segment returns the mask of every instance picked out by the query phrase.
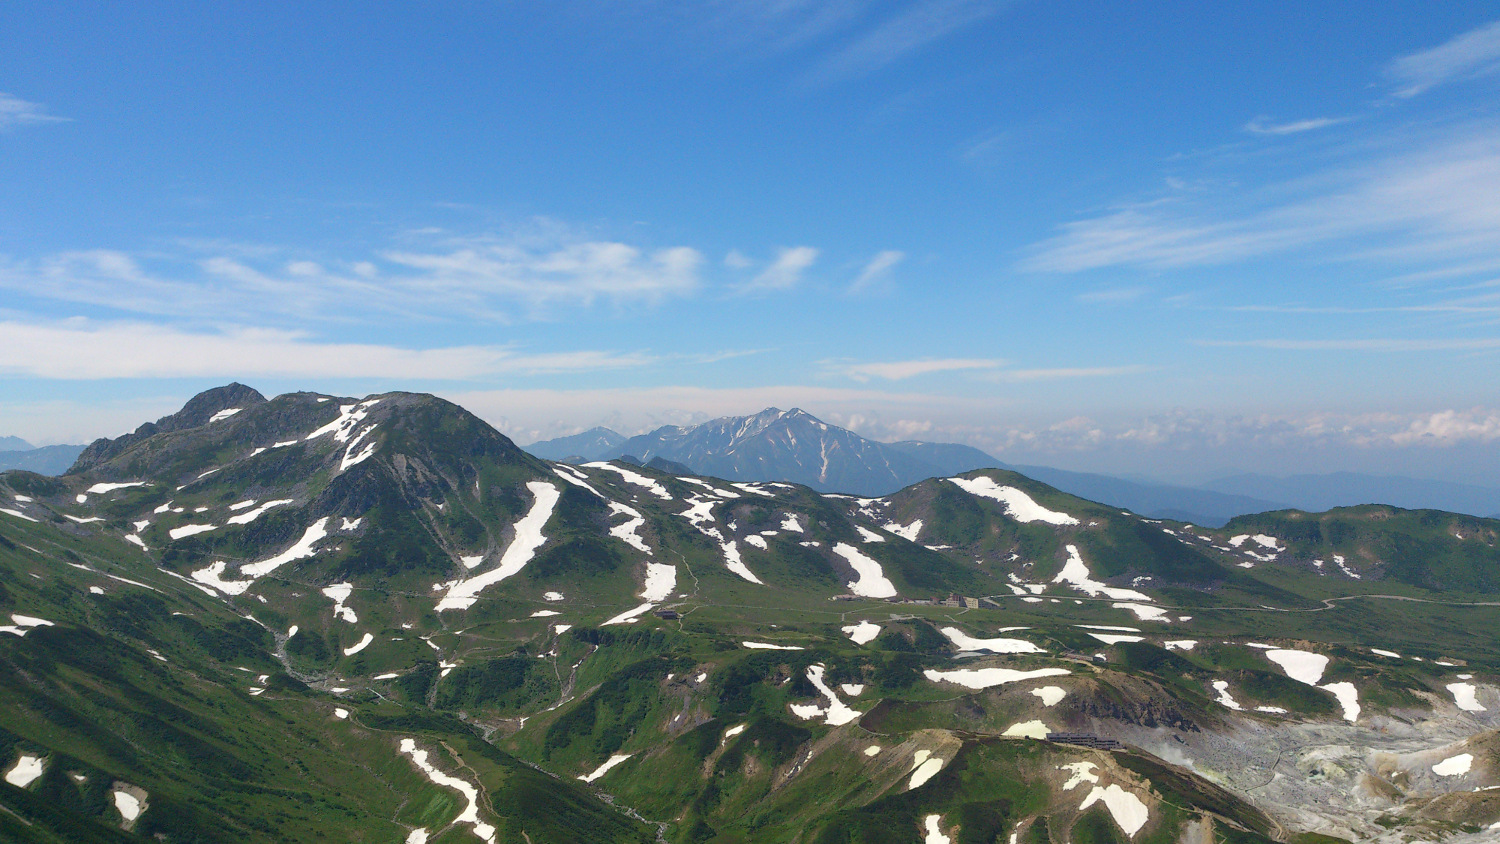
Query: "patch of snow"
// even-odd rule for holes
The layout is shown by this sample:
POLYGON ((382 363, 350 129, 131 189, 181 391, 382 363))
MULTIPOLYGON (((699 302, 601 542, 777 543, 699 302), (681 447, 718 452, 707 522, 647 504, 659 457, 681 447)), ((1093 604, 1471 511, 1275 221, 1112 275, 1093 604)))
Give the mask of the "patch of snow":
POLYGON ((1189 651, 1193 649, 1198 642, 1195 640, 1168 640, 1163 642, 1164 648, 1168 650, 1182 650, 1189 651))
POLYGON ((729 728, 723 734, 722 740, 726 741, 744 732, 747 727, 747 724, 740 724, 729 728))
POLYGON ((343 650, 344 656, 351 656, 365 649, 373 640, 373 634, 366 632, 359 642, 343 650))
POLYGON ((1062 687, 1048 685, 1031 690, 1030 694, 1039 698, 1044 706, 1050 708, 1062 700, 1066 696, 1066 692, 1062 687))
POLYGON ((870 745, 862 752, 868 757, 873 757, 877 755, 881 752, 881 747, 877 745, 870 745))
POLYGON ((780 529, 792 532, 803 533, 804 531, 795 514, 784 514, 780 529))
POLYGON ((1044 668, 1027 671, 1003 668, 982 668, 978 669, 959 669, 944 671, 930 669, 923 672, 925 677, 932 682, 944 681, 976 690, 1037 678, 1069 675, 1069 670, 1058 668, 1044 668))
POLYGON ((1402 657, 1399 653, 1387 650, 1376 648, 1371 648, 1371 652, 1378 655, 1390 658, 1400 659, 1402 657))
POLYGON ((453 584, 434 609, 439 612, 454 609, 466 609, 472 605, 481 591, 521 571, 547 539, 542 532, 560 497, 560 490, 551 483, 532 481, 526 485, 534 498, 532 505, 526 514, 514 525, 515 537, 505 551, 498 566, 472 578, 460 580, 453 584))
POLYGON ((862 694, 865 688, 865 684, 850 684, 846 683, 840 685, 840 689, 846 694, 851 696, 856 697, 862 694))
POLYGON ((828 702, 826 707, 804 705, 794 706, 794 711, 805 720, 823 715, 825 724, 832 726, 841 726, 854 720, 864 714, 847 706, 824 681, 825 667, 819 663, 808 667, 806 671, 807 679, 828 702))
POLYGON ((790 646, 748 641, 742 641, 741 645, 746 648, 752 649, 775 650, 798 651, 805 650, 805 648, 798 646, 790 646))
POLYGON ((428 751, 417 748, 414 740, 410 738, 403 738, 400 743, 401 752, 410 756, 415 764, 434 784, 459 791, 465 797, 467 804, 465 808, 452 822, 472 824, 475 835, 483 840, 492 844, 496 838, 496 831, 494 827, 479 820, 478 809, 479 792, 477 788, 465 780, 445 774, 434 767, 428 760, 428 751))
POLYGON ((228 506, 229 511, 238 511, 255 505, 256 501, 255 499, 247 499, 228 506))
POLYGON ((174 540, 218 529, 218 525, 206 524, 190 524, 169 530, 169 536, 174 540))
POLYGON ((113 790, 112 795, 114 804, 117 810, 125 821, 132 822, 138 818, 141 812, 141 801, 134 795, 123 790, 113 790))
POLYGON ((1076 624, 1073 627, 1089 630, 1093 630, 1137 633, 1141 632, 1140 628, 1124 626, 1096 625, 1076 624))
POLYGON ((1095 763, 1083 761, 1061 765, 1058 769, 1069 771, 1070 776, 1063 786, 1063 791, 1070 791, 1082 783, 1098 784, 1100 777, 1092 771, 1097 767, 1095 763))
POLYGON ((86 524, 106 521, 103 517, 96 517, 82 518, 70 515, 65 515, 65 518, 79 524, 86 524))
POLYGON ((585 480, 588 476, 568 466, 566 472, 562 466, 554 465, 553 470, 556 475, 568 483, 578 486, 590 492, 600 499, 608 499, 601 493, 585 480))
POLYGON ((745 537, 745 541, 749 544, 762 550, 768 550, 768 544, 762 536, 753 535, 745 537))
POLYGON ((467 569, 473 569, 480 565, 484 560, 484 555, 474 555, 470 556, 460 556, 460 563, 467 569))
POLYGON ((1136 601, 1151 603, 1153 599, 1143 593, 1134 590, 1110 587, 1103 583, 1092 579, 1090 572, 1080 555, 1076 546, 1069 543, 1066 547, 1069 557, 1064 567, 1052 581, 1054 583, 1064 583, 1093 597, 1097 597, 1101 594, 1118 601, 1136 601))
POLYGON ((349 714, 349 710, 342 708, 335 708, 334 713, 335 717, 342 720, 347 718, 349 714))
POLYGON ((1431 767, 1433 773, 1444 777, 1460 776, 1470 772, 1474 756, 1466 753, 1447 758, 1431 767))
POLYGON ((39 520, 14 509, 6 508, 0 508, 0 513, 2 513, 28 521, 35 523, 39 523, 39 520))
POLYGON ((10 633, 19 637, 24 637, 29 629, 40 626, 54 626, 53 622, 45 619, 12 613, 12 625, 0 626, 0 632, 10 633))
POLYGON ((1473 684, 1465 682, 1448 684, 1445 688, 1453 695, 1456 704, 1461 710, 1471 712, 1483 712, 1487 709, 1477 701, 1477 689, 1473 684))
POLYGON ((255 582, 251 579, 243 580, 224 580, 223 575, 227 567, 226 563, 222 561, 215 561, 208 566, 190 573, 192 580, 228 595, 241 595, 255 582))
POLYGON ((1287 710, 1281 707, 1267 706, 1256 706, 1255 711, 1264 713, 1275 714, 1287 714, 1287 710))
POLYGON ((1143 641, 1144 637, 1136 635, 1124 634, 1114 634, 1093 632, 1089 632, 1088 635, 1106 644, 1130 643, 1143 641))
POLYGON ((747 581, 759 585, 765 585, 743 564, 737 545, 734 541, 721 543, 721 549, 724 555, 727 568, 747 581))
POLYGON ((243 408, 232 408, 222 410, 212 415, 209 420, 209 424, 226 419, 240 412, 243 408))
POLYGON ((866 620, 861 620, 856 624, 842 627, 841 630, 856 644, 862 645, 874 640, 880 634, 881 626, 866 620))
POLYGON ((665 487, 653 479, 613 463, 600 461, 583 464, 587 467, 610 471, 620 475, 627 482, 644 488, 660 499, 670 501, 672 497, 665 487))
POLYGON ((641 595, 646 601, 659 602, 666 600, 675 588, 677 576, 675 565, 668 564, 648 563, 644 587, 641 595))
POLYGON ((865 543, 877 543, 885 541, 884 537, 862 526, 856 525, 856 529, 865 543))
POLYGON ((586 783, 591 783, 603 776, 614 767, 630 758, 630 754, 617 754, 612 756, 604 763, 597 768, 591 773, 585 776, 579 776, 578 779, 586 783))
POLYGON ((97 483, 87 489, 87 494, 105 494, 116 490, 130 488, 148 486, 148 482, 126 482, 124 483, 97 483))
POLYGON ((330 517, 323 517, 307 528, 301 538, 290 548, 280 554, 261 562, 244 565, 240 571, 242 576, 257 578, 271 573, 286 563, 312 556, 316 553, 313 546, 327 535, 326 527, 330 517))
POLYGON ((1356 722, 1361 710, 1356 687, 1350 682, 1341 682, 1324 685, 1319 687, 1334 694, 1342 707, 1344 719, 1351 722, 1356 722))
POLYGON ((372 679, 378 681, 393 679, 401 676, 399 672, 390 672, 374 676, 372 679))
POLYGON ((534 612, 529 616, 533 618, 550 617, 559 615, 560 613, 556 611, 548 610, 543 609, 534 612))
MULTIPOLYGON (((368 415, 370 408, 379 403, 380 399, 370 399, 356 404, 340 405, 339 415, 336 419, 307 435, 303 440, 308 441, 331 433, 337 442, 347 443, 354 430, 368 415)), ((279 447, 283 444, 279 443, 275 447, 279 447)))
POLYGON ((1003 732, 1001 736, 1012 737, 1020 737, 1045 740, 1051 729, 1046 724, 1039 720, 1033 720, 1025 722, 1013 724, 1003 732))
POLYGON ((940 828, 941 816, 936 814, 930 814, 925 817, 925 830, 926 834, 924 839, 923 844, 951 844, 951 839, 942 833, 940 828))
POLYGON ((1284 649, 1266 651, 1266 657, 1281 666, 1288 677, 1308 685, 1317 686, 1329 663, 1329 659, 1324 655, 1297 650, 1284 649))
POLYGON ((652 609, 656 604, 652 602, 646 602, 622 613, 602 623, 601 626, 607 626, 619 624, 632 624, 639 620, 639 617, 652 609))
POLYGON ((1232 698, 1228 691, 1229 682, 1222 680, 1217 680, 1212 683, 1213 688, 1219 693, 1218 702, 1228 708, 1234 710, 1242 710, 1242 706, 1232 698))
POLYGON ((1032 653, 1047 653, 1044 649, 1027 640, 1008 638, 981 639, 972 637, 955 627, 944 627, 939 631, 963 651, 986 651, 999 654, 1032 653))
POLYGON ((933 757, 929 751, 924 749, 915 752, 913 770, 909 784, 908 789, 915 789, 924 784, 939 772, 946 763, 941 757, 933 757))
POLYGON ((89 589, 90 594, 101 595, 105 594, 105 590, 97 586, 90 586, 89 589))
POLYGON ((351 520, 346 518, 341 518, 341 526, 340 530, 345 531, 352 531, 358 529, 362 521, 362 517, 351 520))
POLYGON ((1148 806, 1138 797, 1115 783, 1103 788, 1096 785, 1080 806, 1080 812, 1085 810, 1095 803, 1101 801, 1105 804, 1114 820, 1127 835, 1133 837, 1146 823, 1149 818, 1148 806))
POLYGON ((629 521, 610 528, 610 535, 623 541, 640 551, 648 555, 653 553, 636 531, 645 523, 644 517, 636 510, 628 506, 612 501, 608 501, 612 515, 626 515, 631 517, 629 521))
POLYGON ((544 600, 555 602, 564 600, 564 596, 561 592, 549 591, 544 593, 543 596, 544 600))
POLYGON ((1079 520, 1067 514, 1043 508, 1022 490, 1014 487, 997 485, 990 477, 982 476, 973 479, 951 478, 946 479, 973 495, 991 499, 1002 503, 1007 514, 1016 520, 1025 523, 1040 521, 1059 526, 1079 524, 1079 520))
POLYGON ((856 572, 858 580, 846 584, 851 592, 862 597, 879 598, 895 597, 897 591, 891 581, 886 578, 879 563, 861 552, 857 547, 844 543, 839 543, 833 548, 834 552, 845 559, 856 572))
POLYGON ((321 590, 320 592, 335 602, 334 611, 335 618, 340 618, 349 623, 358 623, 357 614, 350 608, 345 606, 344 602, 351 596, 354 586, 346 582, 332 585, 321 590))
POLYGON ((250 511, 231 517, 227 521, 231 524, 247 524, 255 520, 272 508, 292 504, 294 500, 288 499, 269 501, 250 511))
POLYGON ((45 770, 44 758, 23 752, 13 767, 5 773, 4 778, 6 782, 19 788, 25 788, 43 774, 45 770))
POLYGON ((883 524, 881 527, 887 531, 902 537, 912 542, 916 543, 924 522, 920 519, 916 519, 908 525, 903 526, 893 522, 883 524))
POLYGON ((1146 621, 1155 621, 1170 622, 1167 611, 1159 607, 1128 602, 1111 604, 1113 608, 1129 610, 1136 615, 1139 620, 1146 621))

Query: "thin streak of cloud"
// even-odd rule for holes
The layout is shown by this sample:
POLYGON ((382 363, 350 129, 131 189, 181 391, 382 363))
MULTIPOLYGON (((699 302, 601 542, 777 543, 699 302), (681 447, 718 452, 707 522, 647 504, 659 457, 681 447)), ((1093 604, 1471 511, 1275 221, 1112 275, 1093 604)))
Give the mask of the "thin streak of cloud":
POLYGON ((70 121, 70 118, 49 114, 42 104, 27 101, 7 93, 0 92, 0 132, 10 131, 18 128, 70 121))
POLYGON ((1302 339, 1268 338, 1249 340, 1195 340, 1194 345, 1213 347, 1235 347, 1298 351, 1345 351, 1387 353, 1461 351, 1487 351, 1500 349, 1500 338, 1453 338, 1431 339, 1369 338, 1343 339, 1302 339))
POLYGON ((806 246, 779 249, 777 258, 764 270, 753 279, 740 288, 741 292, 750 293, 789 290, 799 284, 805 271, 815 263, 820 253, 818 249, 806 246))
MULTIPOLYGON (((1018 266, 1027 271, 1071 273, 1113 266, 1135 266, 1162 269, 1223 264, 1316 244, 1349 242, 1346 257, 1385 261, 1409 260, 1459 263, 1500 258, 1500 206, 1493 201, 1500 192, 1500 133, 1492 127, 1478 127, 1429 139, 1424 146, 1343 172, 1323 173, 1309 183, 1274 185, 1264 193, 1300 197, 1235 214, 1224 214, 1213 207, 1181 197, 1120 207, 1102 215, 1064 225, 1059 234, 1034 246, 1018 266), (1356 250, 1354 240, 1378 235, 1382 247, 1356 250)), ((1220 206, 1253 197, 1218 197, 1220 206)))
POLYGON ((650 364, 656 359, 645 354, 586 350, 522 354, 511 348, 496 346, 463 346, 427 349, 412 349, 380 344, 319 342, 304 332, 237 326, 217 333, 190 332, 168 327, 136 323, 98 323, 70 319, 61 323, 0 322, 0 333, 7 341, 0 345, 0 373, 67 380, 92 379, 201 377, 380 378, 461 381, 507 374, 516 375, 554 374, 635 368, 650 364))
POLYGON ((1387 68, 1387 75, 1400 86, 1394 93, 1398 98, 1411 98, 1449 81, 1471 79, 1500 72, 1500 20, 1456 36, 1439 46, 1397 58, 1387 68))
POLYGON ((889 277, 890 273, 906 256, 904 252, 896 250, 885 250, 878 253, 869 261, 849 288, 850 293, 864 292, 871 289, 889 277))
POLYGON ((1303 133, 1333 126, 1346 122, 1348 118, 1317 118, 1281 123, 1273 123, 1268 117, 1259 116, 1245 125, 1244 130, 1253 134, 1281 136, 1303 133))
POLYGON ((1027 382, 1076 379, 1085 378, 1105 378, 1139 374, 1150 371, 1148 367, 1137 365, 1120 366, 1067 368, 1046 368, 1005 370, 989 376, 994 380, 1005 382, 1027 382))
POLYGON ((1006 362, 998 359, 921 359, 917 360, 845 364, 825 363, 840 373, 857 381, 865 382, 875 378, 886 380, 903 380, 922 375, 944 372, 990 369, 1004 366, 1006 362))
POLYGON ((869 74, 956 31, 966 28, 996 14, 1007 4, 998 0, 927 0, 877 26, 836 53, 814 70, 807 80, 813 87, 822 87, 869 74))

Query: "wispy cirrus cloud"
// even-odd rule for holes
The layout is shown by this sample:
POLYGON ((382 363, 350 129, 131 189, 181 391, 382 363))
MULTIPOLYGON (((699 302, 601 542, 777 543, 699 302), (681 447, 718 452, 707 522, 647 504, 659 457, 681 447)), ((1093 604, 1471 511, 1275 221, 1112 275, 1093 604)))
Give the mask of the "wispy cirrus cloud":
POLYGON ((1282 136, 1296 134, 1326 128, 1347 122, 1347 118, 1333 118, 1323 117, 1284 122, 1278 123, 1265 116, 1258 116, 1245 125, 1244 130, 1253 134, 1282 136))
POLYGON ((860 382, 865 382, 872 379, 891 380, 903 380, 923 375, 946 372, 993 369, 1006 365, 1006 361, 997 359, 920 359, 901 361, 851 363, 825 360, 824 365, 831 370, 860 382))
POLYGON ((1387 75, 1399 86, 1394 93, 1398 98, 1411 98, 1447 82, 1475 78, 1500 73, 1500 20, 1458 35, 1438 46, 1397 58, 1386 69, 1387 75))
POLYGON ((213 242, 188 245, 177 251, 132 252, 104 249, 67 251, 24 261, 0 261, 0 288, 40 299, 86 304, 132 313, 259 322, 268 317, 308 317, 347 321, 375 315, 439 319, 455 318, 507 321, 520 317, 547 318, 556 309, 657 304, 665 300, 690 296, 700 290, 703 256, 692 247, 678 246, 650 250, 630 244, 553 235, 454 237, 417 234, 429 242, 350 256, 312 258, 269 247, 244 248, 213 242))
POLYGON ((0 92, 0 132, 9 131, 19 128, 67 121, 71 119, 50 114, 42 104, 27 101, 7 93, 0 92))
POLYGON ((1166 269, 1223 264, 1316 245, 1347 258, 1379 258, 1384 265, 1394 261, 1425 262, 1428 270, 1459 263, 1500 258, 1500 206, 1492 198, 1500 194, 1500 133, 1493 126, 1479 125, 1434 134, 1402 152, 1255 191, 1217 192, 1205 196, 1177 197, 1119 206, 1103 214, 1064 225, 1059 234, 1034 246, 1018 266, 1026 271, 1070 273, 1115 266, 1166 269))
POLYGON ((925 0, 874 26, 831 55, 816 67, 805 81, 814 87, 822 87, 872 73, 953 33, 969 27, 995 15, 1010 4, 1004 0, 925 0))
POLYGON ((0 345, 0 373, 68 380, 135 378, 229 378, 258 377, 414 379, 460 381, 504 375, 539 375, 635 368, 653 363, 657 359, 646 354, 588 350, 530 353, 503 346, 463 346, 417 349, 378 344, 326 342, 300 331, 234 326, 218 331, 188 331, 172 327, 130 322, 98 322, 74 319, 57 322, 0 322, 0 333, 7 341, 0 345))
POLYGON ((795 287, 801 282, 803 273, 815 263, 820 253, 818 249, 806 245, 780 249, 775 260, 751 280, 739 287, 741 293, 756 293, 788 290, 795 287))
POLYGON ((1294 351, 1342 351, 1384 353, 1500 350, 1500 337, 1481 338, 1371 338, 1303 339, 1277 338, 1242 340, 1196 340, 1193 344, 1208 347, 1236 347, 1294 351))
POLYGON ((875 255, 864 267, 849 288, 849 293, 856 293, 868 291, 880 285, 888 279, 892 270, 903 261, 906 256, 904 252, 896 250, 883 250, 875 255))

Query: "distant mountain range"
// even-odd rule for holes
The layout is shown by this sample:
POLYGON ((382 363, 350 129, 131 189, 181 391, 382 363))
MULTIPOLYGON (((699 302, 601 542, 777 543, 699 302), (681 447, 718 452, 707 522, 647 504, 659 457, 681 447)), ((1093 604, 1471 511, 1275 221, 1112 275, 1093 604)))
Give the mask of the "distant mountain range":
POLYGON ((881 444, 822 421, 803 410, 769 408, 753 415, 719 418, 696 426, 665 426, 631 438, 604 427, 524 446, 527 452, 546 459, 580 462, 626 458, 642 463, 665 460, 680 464, 696 473, 743 481, 802 483, 816 490, 872 497, 883 496, 930 477, 943 477, 983 468, 1001 468, 1020 472, 1069 493, 1154 518, 1167 518, 1218 528, 1236 516, 1292 508, 1315 511, 1377 502, 1412 509, 1438 509, 1478 516, 1500 514, 1500 490, 1412 478, 1344 473, 1278 478, 1260 475, 1244 475, 1220 479, 1197 487, 1154 483, 1042 466, 1008 464, 978 449, 966 445, 912 441, 881 444))
POLYGON ((70 467, 85 448, 81 445, 59 445, 36 447, 17 436, 0 437, 0 471, 15 469, 30 471, 43 475, 60 475, 70 467))

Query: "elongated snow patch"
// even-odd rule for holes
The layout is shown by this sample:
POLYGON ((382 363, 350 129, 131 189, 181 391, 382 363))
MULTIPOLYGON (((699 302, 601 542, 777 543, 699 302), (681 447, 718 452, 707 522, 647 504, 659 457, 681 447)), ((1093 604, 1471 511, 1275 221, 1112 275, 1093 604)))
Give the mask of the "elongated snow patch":
POLYGON ((1053 579, 1053 583, 1064 583, 1093 597, 1102 594, 1117 601, 1136 601, 1151 603, 1153 599, 1148 595, 1134 590, 1112 587, 1093 579, 1076 546, 1068 543, 1065 547, 1069 555, 1064 567, 1053 579))
POLYGON ((944 759, 932 756, 930 750, 917 750, 913 758, 914 763, 908 789, 916 789, 928 781, 939 772, 946 763, 944 759))
POLYGON ((467 804, 463 812, 452 822, 472 824, 475 835, 487 842, 494 842, 496 838, 496 828, 479 820, 478 809, 478 788, 463 779, 450 776, 436 769, 429 761, 427 751, 416 747, 415 739, 405 738, 400 741, 400 751, 410 756, 417 767, 424 772, 434 784, 459 791, 465 797, 467 804))
POLYGON ((624 514, 630 517, 629 521, 610 528, 609 533, 647 555, 651 555, 652 551, 636 531, 645 523, 644 517, 636 509, 610 500, 609 505, 612 515, 624 514))
POLYGON ((1487 709, 1477 701, 1477 689, 1472 683, 1461 683, 1448 684, 1446 688, 1454 696, 1456 705, 1462 710, 1472 712, 1483 712, 1487 709))
POLYGON ((1465 753, 1448 758, 1432 766, 1433 773, 1444 777, 1459 776, 1469 773, 1474 758, 1472 754, 1465 753))
POLYGON ((742 647, 752 649, 799 651, 806 649, 799 646, 792 646, 746 641, 741 641, 742 647))
POLYGON ((353 584, 347 582, 332 585, 321 590, 322 594, 335 601, 334 612, 335 616, 349 623, 358 623, 358 618, 356 612, 345 605, 345 601, 349 598, 353 590, 353 584))
POLYGON ((323 517, 307 528, 301 538, 290 548, 280 554, 261 562, 245 565, 240 570, 242 576, 257 578, 271 573, 286 563, 315 555, 314 545, 327 536, 327 524, 330 517, 323 517))
POLYGON ((1070 671, 1059 668, 1044 668, 1027 671, 1002 668, 981 668, 979 669, 959 669, 944 671, 930 669, 923 672, 926 678, 934 682, 942 681, 952 683, 973 689, 980 689, 1032 679, 1047 677, 1068 675, 1070 671))
POLYGON ((732 540, 721 544, 721 549, 724 555, 727 568, 745 580, 758 585, 764 585, 760 579, 744 565, 736 542, 732 540))
POLYGON ((576 777, 580 780, 586 783, 591 783, 603 776, 614 767, 629 759, 631 754, 617 754, 612 756, 605 762, 588 775, 576 777))
POLYGON ((1026 640, 1010 638, 999 638, 981 639, 972 637, 955 627, 944 627, 939 631, 963 651, 986 651, 999 654, 1032 653, 1045 653, 1045 650, 1026 640))
POLYGON ((359 642, 343 650, 344 656, 351 656, 365 649, 373 640, 373 634, 366 632, 359 642))
POLYGON ((892 582, 886 578, 879 562, 862 553, 858 548, 847 543, 839 543, 833 548, 834 552, 845 559, 858 575, 858 580, 846 584, 851 592, 862 597, 879 598, 887 598, 897 596, 897 591, 892 582))
POLYGON ((600 461, 583 464, 587 467, 610 471, 620 475, 627 482, 644 488, 660 499, 670 501, 672 497, 665 487, 653 479, 613 463, 600 461))
POLYGON ((472 605, 481 591, 520 572, 546 540, 542 532, 561 496, 557 486, 547 482, 533 481, 526 484, 534 499, 531 509, 515 524, 515 537, 504 553, 497 567, 453 584, 435 609, 439 612, 455 609, 466 609, 472 605))
POLYGON ((946 479, 971 494, 1003 503, 1007 515, 1022 523, 1041 522, 1061 526, 1078 525, 1080 520, 1065 513, 1049 510, 1039 505, 1025 492, 1015 487, 999 485, 989 477, 982 476, 970 479, 957 477, 946 479))
POLYGON ((825 668, 821 663, 807 667, 806 676, 809 681, 828 702, 827 707, 793 705, 793 711, 800 717, 807 719, 824 715, 824 723, 831 726, 841 726, 858 718, 862 713, 847 706, 824 681, 825 668))

